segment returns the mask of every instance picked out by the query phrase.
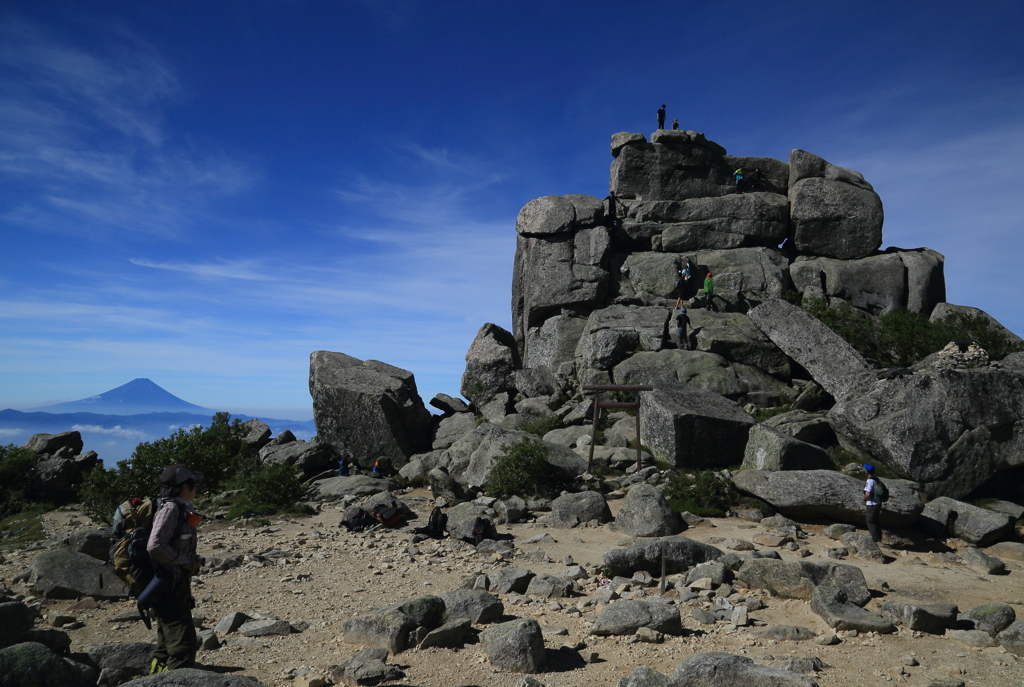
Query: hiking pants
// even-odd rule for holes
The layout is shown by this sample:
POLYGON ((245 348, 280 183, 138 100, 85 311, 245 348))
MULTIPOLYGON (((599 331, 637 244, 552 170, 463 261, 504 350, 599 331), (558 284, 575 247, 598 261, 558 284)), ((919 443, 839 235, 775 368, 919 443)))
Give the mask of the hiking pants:
POLYGON ((881 505, 865 505, 866 517, 866 522, 867 528, 874 542, 877 543, 882 540, 882 531, 880 521, 881 505))
POLYGON ((198 645, 196 632, 192 617, 192 601, 190 579, 190 575, 181 575, 182 579, 175 590, 153 607, 153 612, 156 618, 157 630, 157 644, 152 656, 159 662, 166 665, 168 670, 194 667, 198 645))

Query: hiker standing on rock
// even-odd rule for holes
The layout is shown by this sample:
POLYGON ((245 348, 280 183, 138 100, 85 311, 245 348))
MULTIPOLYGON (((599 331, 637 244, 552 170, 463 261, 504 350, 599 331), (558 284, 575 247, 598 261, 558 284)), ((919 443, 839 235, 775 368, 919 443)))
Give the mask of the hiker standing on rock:
POLYGON ((866 526, 874 542, 877 543, 881 541, 882 537, 882 532, 880 522, 880 516, 882 505, 880 500, 876 500, 876 494, 881 482, 875 475, 874 465, 865 464, 863 465, 868 477, 864 489, 864 499, 866 518, 866 526))
POLYGON ((714 290, 713 277, 712 273, 708 272, 704 281, 704 291, 706 303, 706 310, 713 310, 712 299, 714 290))
POLYGON ((603 200, 606 200, 608 204, 608 208, 606 216, 606 220, 607 226, 612 227, 618 226, 618 209, 620 205, 625 213, 627 210, 626 206, 622 204, 616 196, 614 192, 610 192, 608 196, 603 200))
POLYGON ((690 350, 688 335, 687 331, 690 322, 685 307, 680 307, 675 319, 677 328, 677 335, 678 345, 686 350, 690 350))
POLYGON ((201 518, 191 505, 196 495, 197 483, 204 476, 180 464, 167 467, 160 476, 161 496, 159 509, 154 517, 147 550, 154 566, 173 572, 173 581, 170 587, 152 606, 157 621, 157 644, 153 653, 150 674, 194 666, 198 645, 191 612, 195 605, 191 590, 191 578, 198 570, 202 561, 197 555, 197 525, 201 518))
POLYGON ((657 110, 658 129, 664 129, 664 127, 666 116, 666 105, 664 104, 657 110))

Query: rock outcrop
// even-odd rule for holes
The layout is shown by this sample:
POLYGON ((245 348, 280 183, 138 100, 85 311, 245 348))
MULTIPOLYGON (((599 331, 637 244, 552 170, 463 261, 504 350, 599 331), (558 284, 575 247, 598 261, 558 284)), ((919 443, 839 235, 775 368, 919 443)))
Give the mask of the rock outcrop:
POLYGON ((413 373, 373 360, 363 361, 341 353, 314 351, 310 357, 309 389, 313 400, 313 411, 318 437, 338 450, 349 449, 362 467, 371 467, 378 457, 387 456, 396 465, 403 465, 411 455, 430 450, 433 430, 430 416, 417 392, 413 373))

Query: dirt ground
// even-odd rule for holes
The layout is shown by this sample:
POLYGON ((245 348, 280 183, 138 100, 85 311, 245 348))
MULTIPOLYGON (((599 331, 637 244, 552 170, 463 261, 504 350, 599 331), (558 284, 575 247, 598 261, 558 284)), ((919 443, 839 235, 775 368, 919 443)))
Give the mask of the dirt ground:
MULTIPOLYGON (((342 514, 330 504, 318 515, 272 522, 269 526, 253 527, 216 523, 200 528, 200 554, 210 557, 283 551, 289 556, 196 578, 196 613, 208 628, 230 612, 264 612, 289 621, 309 623, 302 633, 262 638, 243 647, 236 638, 215 651, 200 651, 199 663, 252 675, 268 686, 296 684, 287 675, 308 672, 322 675, 359 649, 343 642, 342 624, 347 618, 414 596, 457 589, 466 576, 510 564, 452 541, 411 544, 409 529, 354 535, 337 526, 342 514)), ((581 580, 587 594, 552 605, 550 599, 526 603, 504 596, 506 618, 533 616, 544 627, 549 671, 537 676, 547 687, 612 686, 641 664, 670 675, 681 661, 699 652, 722 651, 744 655, 767 664, 776 658, 817 656, 827 666, 813 677, 820 686, 860 687, 890 682, 922 687, 932 680, 952 676, 976 687, 1018 687, 1024 683, 1024 661, 1000 648, 977 650, 952 639, 901 630, 895 635, 846 637, 836 646, 821 646, 813 642, 779 642, 755 636, 758 627, 732 628, 731 624, 701 625, 689 616, 693 606, 680 604, 685 632, 683 637, 666 637, 663 644, 630 643, 630 637, 600 638, 587 632, 597 614, 593 607, 575 610, 596 588, 596 581, 581 580), (587 664, 576 654, 559 648, 585 646, 584 652, 597 651, 598 661, 587 664)), ((917 603, 955 602, 962 610, 996 600, 1012 604, 1020 617, 1024 617, 1024 563, 1008 561, 1009 575, 983 577, 966 567, 944 563, 930 554, 886 548, 891 563, 876 563, 851 556, 843 562, 861 567, 875 596, 867 607, 873 610, 884 598, 917 603)), ((565 569, 566 556, 595 572, 605 551, 628 541, 611 526, 562 530, 529 523, 498 527, 514 536, 519 553, 543 550, 547 561, 511 560, 513 566, 553 575, 565 569), (528 538, 549 533, 556 543, 524 544, 528 538)), ((403 668, 407 678, 395 684, 423 687, 513 686, 522 676, 494 671, 473 639, 463 649, 413 649, 388 659, 403 668)), ((70 632, 73 652, 101 642, 154 641, 156 636, 139 621, 111 621, 135 609, 131 602, 102 603, 96 610, 70 610, 76 601, 45 601, 44 611, 65 610, 86 625, 70 632)), ((767 606, 750 617, 768 624, 802 625, 820 634, 830 630, 804 601, 774 598, 752 590, 767 606)), ((683 533, 698 542, 717 537, 752 540, 762 528, 735 518, 720 518, 683 533)), ((91 524, 79 513, 51 512, 44 517, 49 534, 64 534, 91 524)), ((810 562, 826 560, 825 547, 838 545, 823 534, 821 525, 805 525, 810 562)), ((7 584, 27 567, 36 552, 8 553, 0 573, 7 584)), ((418 490, 403 497, 424 523, 431 504, 428 491, 418 490)), ((799 558, 795 552, 779 550, 784 560, 799 558)), ((613 513, 623 502, 611 501, 613 513)))

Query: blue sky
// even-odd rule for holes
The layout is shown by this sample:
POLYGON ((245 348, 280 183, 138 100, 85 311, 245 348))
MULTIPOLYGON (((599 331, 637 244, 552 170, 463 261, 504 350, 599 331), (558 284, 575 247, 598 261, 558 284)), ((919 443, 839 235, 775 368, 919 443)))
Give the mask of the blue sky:
POLYGON ((0 13, 0 409, 79 399, 145 376, 192 403, 252 415, 309 419, 308 354, 321 348, 384 361, 413 371, 425 402, 437 391, 457 395, 466 349, 486 320, 508 327, 515 216, 522 205, 541 194, 607 194, 610 134, 619 131, 652 132, 657 107, 737 154, 786 158, 797 147, 863 173, 883 198, 885 246, 931 247, 946 255, 947 300, 984 308, 1017 333, 1024 333, 1020 288, 1024 203, 1019 161, 1024 158, 1024 6, 1019 2, 768 2, 494 2, 293 0, 3 1, 0 13))

